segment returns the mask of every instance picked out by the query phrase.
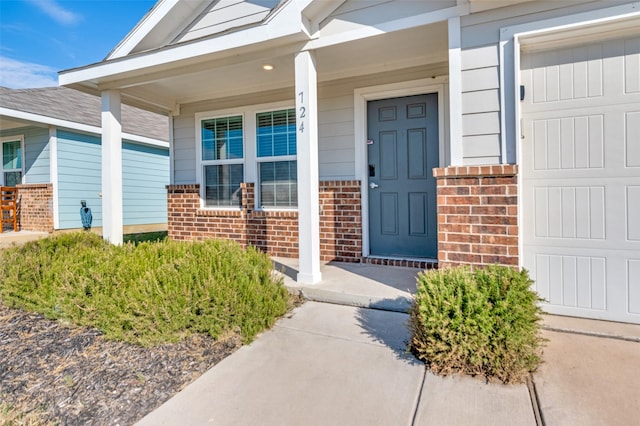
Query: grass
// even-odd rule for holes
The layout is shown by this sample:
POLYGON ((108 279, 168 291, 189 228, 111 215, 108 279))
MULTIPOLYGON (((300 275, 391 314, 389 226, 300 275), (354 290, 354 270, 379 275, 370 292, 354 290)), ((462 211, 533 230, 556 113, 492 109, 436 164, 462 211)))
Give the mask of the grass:
POLYGON ((78 325, 96 327, 108 338, 146 346, 178 341, 190 333, 205 333, 217 339, 239 332, 245 342, 249 342, 260 332, 269 327, 290 308, 290 297, 282 282, 273 275, 271 261, 266 255, 253 248, 243 249, 232 241, 180 242, 167 240, 148 242, 127 243, 121 246, 110 245, 93 233, 81 232, 54 236, 0 252, 0 276, 4 277, 0 290, 0 298, 7 305, 41 313, 52 319, 64 319, 78 325))
POLYGON ((434 372, 444 374, 458 372, 498 379, 506 383, 521 382, 539 365, 543 340, 540 335, 540 309, 537 303, 540 299, 531 289, 532 282, 526 270, 520 271, 507 267, 492 266, 486 269, 452 268, 422 273, 418 279, 417 292, 410 316, 411 340, 409 347, 415 355, 426 362, 434 372))
POLYGON ((47 422, 43 420, 43 413, 38 412, 24 413, 14 407, 3 402, 0 402, 0 426, 54 426, 57 424, 52 422, 47 422))
POLYGON ((124 234, 123 239, 124 243, 129 243, 138 244, 144 242, 152 242, 163 241, 167 239, 168 235, 168 231, 156 231, 152 232, 129 234, 124 234))

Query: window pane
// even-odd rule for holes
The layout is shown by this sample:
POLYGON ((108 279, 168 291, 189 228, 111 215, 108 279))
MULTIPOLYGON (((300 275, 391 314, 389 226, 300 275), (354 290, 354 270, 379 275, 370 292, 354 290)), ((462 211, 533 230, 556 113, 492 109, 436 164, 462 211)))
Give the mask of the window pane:
POLYGON ((261 207, 293 207, 297 206, 297 161, 283 161, 279 162, 259 162, 260 193, 261 207))
POLYGON ((258 157, 292 155, 296 155, 296 137, 295 114, 295 109, 290 109, 256 114, 257 128, 257 153, 258 157))
POLYGON ((3 169, 21 169, 22 167, 21 162, 22 158, 21 151, 21 141, 11 141, 2 143, 3 159, 3 169))
POLYGON ((4 175, 4 185, 13 187, 21 183, 22 172, 5 172, 4 175))
POLYGON ((243 164, 230 164, 228 165, 212 165, 204 167, 205 197, 205 206, 241 206, 241 192, 240 185, 243 180, 243 164))
POLYGON ((204 120, 201 122, 202 134, 202 159, 206 160, 243 159, 243 139, 242 116, 235 116, 213 119, 204 120))

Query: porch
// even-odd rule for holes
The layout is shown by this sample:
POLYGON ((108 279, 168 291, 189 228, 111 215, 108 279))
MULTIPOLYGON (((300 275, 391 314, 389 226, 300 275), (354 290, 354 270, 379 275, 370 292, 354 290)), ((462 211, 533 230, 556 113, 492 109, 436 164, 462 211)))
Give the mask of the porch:
POLYGON ((46 237, 50 234, 48 232, 34 231, 29 231, 23 230, 15 231, 6 227, 0 235, 0 249, 8 248, 14 245, 20 245, 30 241, 34 241, 46 237))
POLYGON ((423 270, 417 268, 331 261, 321 263, 320 270, 323 279, 318 283, 311 285, 307 285, 297 282, 296 278, 299 271, 299 263, 297 258, 272 257, 274 268, 283 276, 286 287, 293 291, 298 291, 308 300, 352 306, 399 312, 408 312, 412 302, 413 295, 416 291, 416 281, 418 273, 423 270))

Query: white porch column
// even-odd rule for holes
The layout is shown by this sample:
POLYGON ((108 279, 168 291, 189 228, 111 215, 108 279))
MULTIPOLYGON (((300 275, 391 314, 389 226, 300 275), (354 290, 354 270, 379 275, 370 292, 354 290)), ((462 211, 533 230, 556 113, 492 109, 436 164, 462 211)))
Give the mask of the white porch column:
POLYGON ((121 101, 120 92, 113 90, 108 90, 101 93, 102 105, 102 144, 101 148, 102 156, 102 208, 103 238, 114 244, 119 245, 123 243, 123 212, 122 189, 122 140, 121 117, 121 101))
POLYGON ((318 152, 317 86, 317 77, 314 53, 307 51, 296 54, 295 59, 295 79, 297 126, 297 166, 299 241, 299 272, 297 276, 297 282, 311 284, 321 282, 320 263, 319 189, 318 152))
POLYGON ((449 71, 449 115, 450 151, 449 166, 462 165, 463 159, 463 141, 462 118, 462 75, 461 50, 460 17, 454 17, 448 19, 449 71))

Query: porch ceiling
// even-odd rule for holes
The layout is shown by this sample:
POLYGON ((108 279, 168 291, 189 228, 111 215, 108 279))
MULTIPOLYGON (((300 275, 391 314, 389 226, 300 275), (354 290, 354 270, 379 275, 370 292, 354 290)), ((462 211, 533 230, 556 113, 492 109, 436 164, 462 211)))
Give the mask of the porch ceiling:
MULTIPOLYGON (((98 91, 107 88, 121 90, 124 102, 147 109, 162 111, 172 110, 176 106, 205 100, 260 92, 294 86, 294 53, 302 48, 302 44, 296 43, 219 60, 186 65, 178 72, 165 73, 152 71, 145 76, 116 82, 98 82, 98 91), (261 67, 265 64, 274 65, 274 70, 266 71, 261 67)), ((381 35, 323 48, 315 51, 319 82, 445 61, 448 57, 447 22, 441 22, 425 26, 381 35)))

